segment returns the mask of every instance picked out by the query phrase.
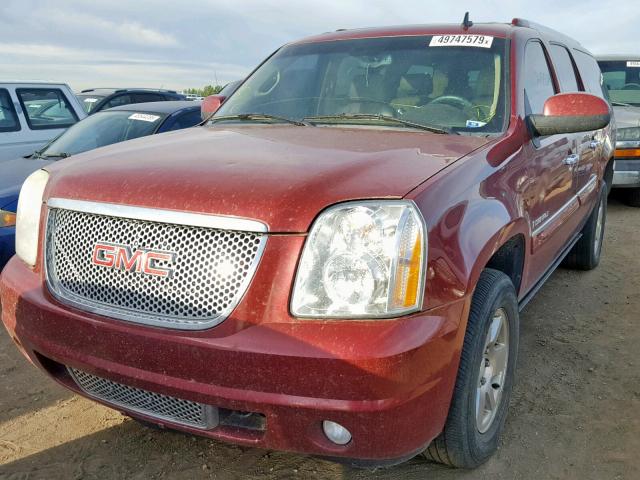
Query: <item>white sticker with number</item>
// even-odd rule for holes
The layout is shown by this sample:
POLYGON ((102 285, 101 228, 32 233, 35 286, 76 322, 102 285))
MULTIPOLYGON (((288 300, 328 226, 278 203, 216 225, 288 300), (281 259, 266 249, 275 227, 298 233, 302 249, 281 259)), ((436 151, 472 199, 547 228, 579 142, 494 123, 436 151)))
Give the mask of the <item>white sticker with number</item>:
POLYGON ((626 66, 629 67, 640 67, 640 61, 627 61, 626 66))
POLYGON ((429 46, 432 47, 457 46, 465 46, 485 48, 490 48, 494 37, 485 35, 466 35, 468 34, 458 35, 453 34, 451 35, 436 35, 432 37, 429 46))
POLYGON ((149 122, 154 122, 161 117, 159 117, 159 116, 147 114, 138 113, 134 113, 128 117, 128 119, 133 120, 137 120, 149 122))

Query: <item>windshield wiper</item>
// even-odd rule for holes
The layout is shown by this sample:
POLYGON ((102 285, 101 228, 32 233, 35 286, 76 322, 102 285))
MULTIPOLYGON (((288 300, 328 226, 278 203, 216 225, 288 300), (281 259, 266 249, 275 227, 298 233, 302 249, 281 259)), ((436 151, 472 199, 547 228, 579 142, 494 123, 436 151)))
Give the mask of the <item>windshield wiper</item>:
POLYGON ((375 120, 389 122, 399 124, 408 127, 429 131, 433 133, 444 134, 460 134, 449 128, 426 125, 399 119, 395 117, 387 115, 369 114, 339 114, 337 115, 326 115, 307 117, 303 119, 312 122, 316 121, 337 120, 375 120))
POLYGON ((634 106, 628 103, 619 102, 615 101, 613 101, 610 103, 614 106, 620 106, 631 107, 634 106))
POLYGON ((258 120, 274 120, 299 126, 311 126, 309 122, 295 120, 284 117, 261 113, 245 113, 241 114, 218 116, 220 117, 213 116, 208 120, 208 124, 220 121, 231 120, 247 121, 258 120))
POLYGON ((71 154, 64 152, 62 152, 54 154, 45 154, 40 152, 36 152, 36 157, 39 158, 43 159, 58 158, 67 158, 71 156, 71 154))

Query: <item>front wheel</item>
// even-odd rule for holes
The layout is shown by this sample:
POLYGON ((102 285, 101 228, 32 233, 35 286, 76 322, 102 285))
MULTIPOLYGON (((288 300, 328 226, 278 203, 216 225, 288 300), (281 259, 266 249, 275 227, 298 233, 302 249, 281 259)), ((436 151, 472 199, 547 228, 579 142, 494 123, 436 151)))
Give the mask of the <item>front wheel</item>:
POLYGON ((447 420, 443 432, 433 441, 423 454, 430 460, 461 468, 474 468, 486 461, 496 450, 506 417, 514 380, 519 336, 519 319, 516 292, 509 277, 497 270, 485 269, 481 275, 473 296, 455 388, 447 420))

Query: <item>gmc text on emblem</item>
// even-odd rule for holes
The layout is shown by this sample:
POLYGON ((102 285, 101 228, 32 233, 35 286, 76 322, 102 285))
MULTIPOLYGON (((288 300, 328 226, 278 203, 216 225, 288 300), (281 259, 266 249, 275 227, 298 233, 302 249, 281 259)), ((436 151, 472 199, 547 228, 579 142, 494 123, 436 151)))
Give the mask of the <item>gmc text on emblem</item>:
POLYGON ((173 266, 175 261, 176 253, 149 249, 140 248, 133 250, 131 246, 104 242, 97 242, 94 246, 91 258, 91 263, 98 266, 147 275, 163 277, 172 277, 174 270, 173 266))

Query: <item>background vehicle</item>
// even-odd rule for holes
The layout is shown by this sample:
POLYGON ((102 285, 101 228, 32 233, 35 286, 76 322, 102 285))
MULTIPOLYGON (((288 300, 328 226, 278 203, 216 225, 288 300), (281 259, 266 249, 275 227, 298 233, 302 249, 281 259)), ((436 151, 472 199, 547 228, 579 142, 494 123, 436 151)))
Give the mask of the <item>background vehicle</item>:
POLYGON ((437 461, 461 467, 477 467, 497 449, 508 409, 518 351, 519 313, 560 263, 587 270, 598 266, 605 226, 607 182, 612 173, 614 129, 596 61, 581 45, 559 33, 517 18, 510 24, 473 24, 466 17, 463 25, 408 26, 334 32, 287 44, 262 64, 220 108, 204 127, 113 146, 37 171, 27 179, 20 196, 19 248, 0 280, 3 322, 25 355, 65 387, 142 420, 240 444, 327 456, 358 464, 395 464, 423 452, 437 461))
POLYGON ((20 188, 25 178, 34 171, 45 167, 54 161, 104 146, 144 136, 187 128, 201 123, 199 102, 187 101, 175 101, 144 104, 132 104, 101 111, 76 124, 29 158, 20 158, 10 161, 0 162, 0 271, 15 252, 15 216, 20 188))
POLYGON ((10 159, 30 154, 58 135, 67 128, 87 115, 67 84, 39 81, 0 81, 0 160, 10 159))
POLYGON ((137 88, 95 88, 91 89, 86 89, 76 94, 87 114, 91 115, 99 111, 122 105, 153 102, 186 100, 185 96, 172 90, 137 88))
POLYGON ((640 56, 609 55, 597 57, 602 72, 605 86, 614 109, 617 127, 617 134, 615 158, 616 160, 612 187, 624 189, 623 196, 626 202, 631 206, 640 207, 640 56))

